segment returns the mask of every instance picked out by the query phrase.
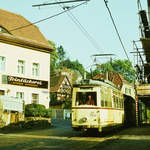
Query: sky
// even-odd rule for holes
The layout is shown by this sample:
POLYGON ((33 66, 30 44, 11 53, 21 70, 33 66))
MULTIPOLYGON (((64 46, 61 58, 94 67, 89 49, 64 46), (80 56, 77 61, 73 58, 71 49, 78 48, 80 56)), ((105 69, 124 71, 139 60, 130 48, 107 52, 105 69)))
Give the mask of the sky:
MULTIPOLYGON (((68 13, 64 13, 58 16, 36 24, 36 25, 47 39, 53 41, 57 47, 61 45, 63 46, 67 56, 72 60, 78 60, 87 70, 93 63, 93 59, 92 55, 97 54, 115 54, 112 59, 127 59, 127 58, 121 45, 113 25, 108 12, 105 5, 104 0, 90 0, 89 2, 71 10, 71 12, 76 18, 88 33, 90 37, 95 44, 88 39, 79 28, 67 14, 68 13)), ((138 13, 137 0, 108 0, 108 5, 111 12, 120 35, 125 48, 129 57, 130 61, 134 62, 133 61, 133 54, 129 53, 133 51, 133 40, 139 40, 139 22, 138 13)), ((32 5, 50 2, 55 2, 55 0, 5 0, 1 2, 1 9, 7 10, 21 15, 27 19, 32 23, 37 21, 54 15, 64 10, 59 6, 61 5, 56 5, 36 7, 32 7, 32 5)), ((109 58, 103 57, 97 57, 97 62, 102 63, 110 59, 109 58)), ((142 6, 145 9, 147 9, 147 0, 141 0, 142 6)), ((82 2, 78 3, 74 3, 64 4, 67 6, 73 6, 83 3, 82 2)))

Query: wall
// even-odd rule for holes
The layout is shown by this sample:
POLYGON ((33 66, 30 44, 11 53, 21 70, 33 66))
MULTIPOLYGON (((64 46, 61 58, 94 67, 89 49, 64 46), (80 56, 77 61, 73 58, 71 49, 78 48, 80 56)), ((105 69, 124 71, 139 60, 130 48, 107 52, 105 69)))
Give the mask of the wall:
POLYGON ((39 94, 39 103, 45 105, 48 109, 49 105, 49 91, 50 87, 48 86, 48 88, 48 89, 35 88, 29 87, 19 86, 4 84, 2 84, 2 75, 8 75, 15 76, 32 79, 48 81, 48 84, 49 86, 50 64, 50 54, 37 51, 20 47, 15 46, 7 44, 1 43, 0 44, 0 56, 2 56, 6 57, 6 69, 4 72, 0 72, 0 90, 4 90, 6 91, 6 95, 15 97, 16 96, 16 92, 24 92, 24 96, 25 104, 27 104, 31 103, 32 95, 32 93, 36 93, 39 94), (17 66, 18 60, 24 60, 25 62, 25 75, 21 75, 17 73, 17 66), (32 63, 39 63, 40 65, 40 76, 38 77, 33 77, 32 74, 32 63))

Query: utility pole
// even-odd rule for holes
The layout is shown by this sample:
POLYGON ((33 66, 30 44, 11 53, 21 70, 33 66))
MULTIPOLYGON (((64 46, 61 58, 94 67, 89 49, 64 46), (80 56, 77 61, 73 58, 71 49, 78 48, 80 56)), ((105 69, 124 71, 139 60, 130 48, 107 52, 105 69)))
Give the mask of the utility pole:
POLYGON ((32 7, 38 7, 47 5, 51 5, 62 4, 69 3, 82 2, 87 2, 91 0, 69 0, 67 1, 62 1, 56 2, 46 3, 40 4, 32 5, 32 7))

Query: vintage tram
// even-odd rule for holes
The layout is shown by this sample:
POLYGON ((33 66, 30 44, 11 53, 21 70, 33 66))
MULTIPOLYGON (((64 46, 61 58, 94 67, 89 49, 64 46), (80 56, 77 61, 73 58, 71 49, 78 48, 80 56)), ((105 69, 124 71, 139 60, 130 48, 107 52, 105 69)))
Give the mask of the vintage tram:
POLYGON ((102 81, 90 80, 85 80, 77 84, 76 83, 73 87, 72 104, 72 128, 75 130, 83 130, 85 131, 89 129, 96 129, 100 132, 106 129, 110 129, 111 127, 118 126, 122 125, 124 122, 124 98, 122 92, 111 83, 102 81), (89 100, 91 100, 94 102, 90 103, 89 104, 89 100))

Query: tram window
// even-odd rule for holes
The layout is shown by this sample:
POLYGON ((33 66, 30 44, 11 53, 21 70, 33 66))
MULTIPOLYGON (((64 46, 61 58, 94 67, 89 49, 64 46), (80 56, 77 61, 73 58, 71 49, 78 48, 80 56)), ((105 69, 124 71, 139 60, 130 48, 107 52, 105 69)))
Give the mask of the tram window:
POLYGON ((119 108, 119 99, 120 98, 116 97, 116 108, 119 108))
POLYGON ((118 107, 116 108, 121 108, 121 101, 119 97, 118 98, 118 107))
POLYGON ((114 104, 114 108, 116 108, 116 96, 114 94, 113 98, 114 104))
POLYGON ((118 108, 118 96, 117 98, 114 94, 114 108, 118 108))
POLYGON ((120 108, 123 108, 122 103, 122 99, 120 99, 120 108))
POLYGON ((114 104, 114 108, 124 108, 124 101, 121 93, 118 93, 114 91, 113 94, 114 94, 113 97, 114 104))
POLYGON ((121 97, 121 108, 123 108, 123 99, 121 97))
POLYGON ((101 100, 101 105, 103 108, 104 104, 104 100, 101 100))
POLYGON ((111 94, 111 90, 109 89, 101 89, 101 106, 104 107, 112 107, 112 101, 111 94))
POLYGON ((79 105, 97 105, 97 97, 96 99, 97 95, 96 97, 96 92, 77 92, 76 97, 76 103, 77 107, 79 105), (92 102, 89 101, 92 100, 92 102))
POLYGON ((105 96, 104 92, 103 88, 102 90, 101 88, 101 106, 104 107, 105 105, 105 99, 104 94, 105 96))

